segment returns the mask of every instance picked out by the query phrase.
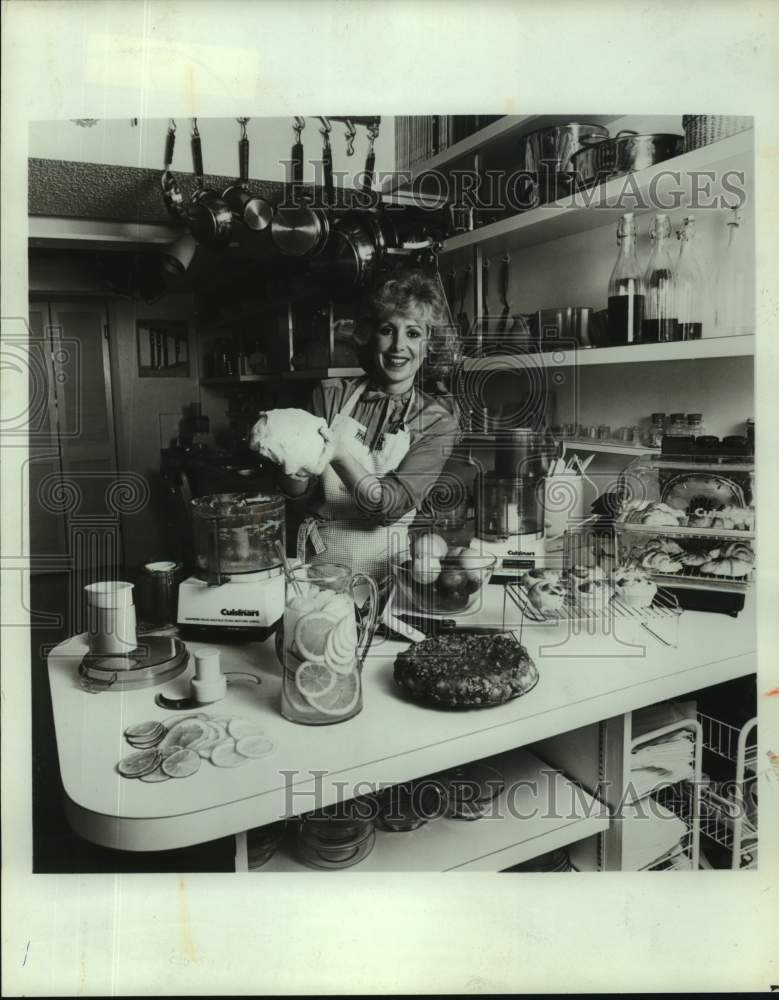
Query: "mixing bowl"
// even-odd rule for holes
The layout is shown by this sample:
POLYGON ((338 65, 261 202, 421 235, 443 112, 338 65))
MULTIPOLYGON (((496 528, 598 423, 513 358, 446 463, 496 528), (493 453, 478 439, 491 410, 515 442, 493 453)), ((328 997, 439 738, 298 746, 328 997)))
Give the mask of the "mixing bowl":
POLYGON ((481 555, 468 549, 459 552, 451 550, 439 558, 426 552, 413 558, 411 550, 405 551, 393 560, 398 596, 404 610, 427 615, 447 615, 471 611, 479 606, 481 590, 490 580, 496 564, 496 557, 491 555, 481 555))

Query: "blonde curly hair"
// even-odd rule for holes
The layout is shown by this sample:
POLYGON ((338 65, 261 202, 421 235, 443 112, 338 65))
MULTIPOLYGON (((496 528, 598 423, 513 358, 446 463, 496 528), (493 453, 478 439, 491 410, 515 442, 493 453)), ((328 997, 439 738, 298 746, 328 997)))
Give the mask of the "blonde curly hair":
POLYGON ((450 325, 450 313, 439 279, 420 269, 409 269, 399 274, 388 278, 373 288, 363 301, 355 326, 354 336, 360 349, 366 347, 379 324, 389 316, 398 313, 406 315, 416 307, 424 310, 427 314, 428 327, 450 325))

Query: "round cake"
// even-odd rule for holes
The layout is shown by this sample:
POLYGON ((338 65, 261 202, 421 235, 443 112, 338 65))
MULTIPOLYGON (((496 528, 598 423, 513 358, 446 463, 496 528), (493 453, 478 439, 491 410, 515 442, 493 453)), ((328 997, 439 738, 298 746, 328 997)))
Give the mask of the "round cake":
POLYGON ((523 647, 509 634, 494 635, 456 633, 449 635, 439 635, 414 644, 396 657, 394 668, 394 679, 399 686, 414 698, 444 707, 473 708, 500 704, 530 691, 538 681, 538 670, 523 647))

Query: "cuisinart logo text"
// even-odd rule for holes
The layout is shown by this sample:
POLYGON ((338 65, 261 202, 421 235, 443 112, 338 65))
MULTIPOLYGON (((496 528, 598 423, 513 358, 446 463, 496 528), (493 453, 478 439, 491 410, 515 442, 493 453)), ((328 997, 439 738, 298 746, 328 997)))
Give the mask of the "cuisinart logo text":
POLYGON ((220 612, 221 615, 226 616, 259 616, 259 610, 239 609, 227 609, 223 608, 220 612))

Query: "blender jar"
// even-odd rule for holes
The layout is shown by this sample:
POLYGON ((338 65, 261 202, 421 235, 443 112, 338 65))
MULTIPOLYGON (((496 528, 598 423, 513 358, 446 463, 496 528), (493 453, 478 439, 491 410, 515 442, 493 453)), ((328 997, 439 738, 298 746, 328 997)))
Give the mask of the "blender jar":
POLYGON ((193 532, 197 570, 211 582, 222 582, 224 578, 237 574, 257 573, 278 566, 280 562, 276 546, 278 542, 285 546, 285 500, 279 495, 255 495, 226 493, 208 495, 192 501, 193 532))

